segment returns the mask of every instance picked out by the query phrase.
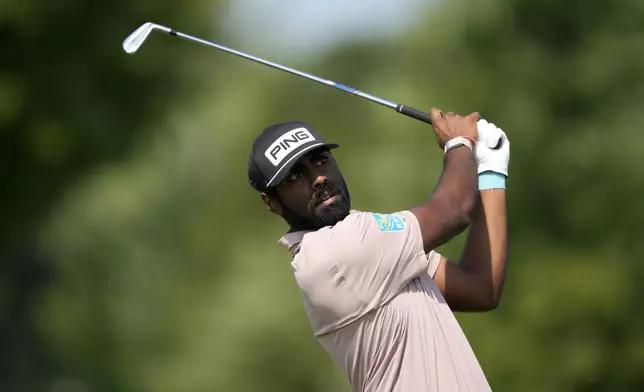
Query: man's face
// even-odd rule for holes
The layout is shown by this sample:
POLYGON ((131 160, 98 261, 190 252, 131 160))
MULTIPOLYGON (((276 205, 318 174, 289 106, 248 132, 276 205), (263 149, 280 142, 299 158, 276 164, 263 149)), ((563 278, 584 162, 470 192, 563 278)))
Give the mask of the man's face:
POLYGON ((345 218, 350 212, 350 197, 346 183, 330 151, 323 149, 317 149, 300 158, 283 181, 276 187, 276 197, 266 196, 264 200, 271 210, 281 216, 296 230, 314 230, 326 226, 333 225, 345 218))

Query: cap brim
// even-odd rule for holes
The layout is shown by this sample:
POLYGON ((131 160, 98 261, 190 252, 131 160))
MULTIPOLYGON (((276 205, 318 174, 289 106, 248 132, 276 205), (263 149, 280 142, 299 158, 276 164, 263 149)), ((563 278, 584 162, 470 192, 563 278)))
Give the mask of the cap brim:
POLYGON ((291 157, 276 173, 269 181, 265 187, 272 187, 276 186, 284 180, 292 168, 298 161, 300 157, 309 152, 312 151, 325 148, 330 149, 338 148, 340 145, 333 143, 317 143, 306 147, 291 157))

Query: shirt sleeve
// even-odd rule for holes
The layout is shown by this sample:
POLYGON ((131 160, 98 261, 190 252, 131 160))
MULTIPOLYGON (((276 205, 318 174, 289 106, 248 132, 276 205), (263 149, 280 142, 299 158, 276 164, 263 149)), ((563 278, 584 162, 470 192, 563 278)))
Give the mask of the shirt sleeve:
POLYGON ((413 279, 422 275, 433 274, 431 270, 437 266, 430 266, 430 260, 435 262, 435 258, 424 252, 419 223, 411 211, 402 211, 390 214, 383 214, 368 212, 355 212, 334 226, 329 232, 327 256, 331 258, 341 274, 357 296, 361 297, 369 310, 381 305, 397 294, 413 279))
POLYGON ((440 264, 441 258, 442 260, 442 255, 432 250, 427 255, 429 262, 428 272, 429 276, 433 279, 440 264))

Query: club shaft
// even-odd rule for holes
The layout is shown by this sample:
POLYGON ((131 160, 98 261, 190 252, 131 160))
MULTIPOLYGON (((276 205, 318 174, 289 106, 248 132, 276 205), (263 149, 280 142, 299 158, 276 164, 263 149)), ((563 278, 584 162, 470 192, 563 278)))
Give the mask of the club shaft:
POLYGON ((431 119, 429 114, 411 107, 399 104, 368 94, 346 85, 322 78, 270 61, 236 50, 181 32, 175 30, 168 27, 148 22, 127 37, 123 44, 124 50, 128 53, 135 53, 147 37, 150 32, 154 30, 159 31, 188 40, 206 45, 237 56, 289 73, 347 92, 359 97, 395 110, 400 113, 426 123, 432 124, 431 119))
POLYGON ((273 62, 230 48, 187 34, 175 30, 169 29, 168 33, 185 39, 201 43, 232 54, 260 63, 286 72, 336 88, 355 95, 390 108, 397 109, 400 105, 384 99, 365 93, 351 87, 329 80, 324 79, 286 66, 273 62))

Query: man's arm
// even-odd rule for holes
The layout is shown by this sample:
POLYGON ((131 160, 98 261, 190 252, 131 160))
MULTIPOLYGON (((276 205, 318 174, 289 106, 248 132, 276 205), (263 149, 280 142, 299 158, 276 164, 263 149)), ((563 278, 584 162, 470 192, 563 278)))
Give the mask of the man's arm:
POLYGON ((470 215, 476 203, 476 166, 472 152, 469 148, 462 146, 447 152, 444 161, 444 168, 438 183, 429 201, 420 206, 409 209, 417 218, 420 228, 425 252, 432 250, 447 242, 465 230, 470 222, 470 215))
MULTIPOLYGON (((448 150, 445 154, 443 171, 431 197, 426 203, 410 209, 418 221, 424 250, 428 252, 445 243, 463 231, 469 225, 469 217, 476 203, 477 179, 477 172, 476 163, 474 159, 473 146, 462 145, 448 150)), ((433 108, 430 112, 433 128, 440 148, 443 149, 448 141, 468 138, 473 141, 477 138, 477 129, 478 113, 473 113, 466 117, 459 116, 452 113, 445 114, 433 108)))
POLYGON ((434 277, 436 283, 452 310, 467 312, 493 310, 498 306, 504 285, 508 250, 507 218, 506 211, 506 189, 490 189, 481 191, 478 203, 462 256, 458 264, 454 263, 443 257, 434 277))
POLYGON ((510 143, 505 133, 494 125, 483 120, 479 122, 479 140, 475 150, 480 192, 478 202, 464 251, 458 264, 453 263, 443 257, 433 277, 450 307, 456 311, 486 311, 497 307, 503 290, 508 254, 508 240, 505 181, 508 171, 510 152, 510 143))

